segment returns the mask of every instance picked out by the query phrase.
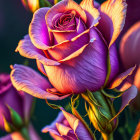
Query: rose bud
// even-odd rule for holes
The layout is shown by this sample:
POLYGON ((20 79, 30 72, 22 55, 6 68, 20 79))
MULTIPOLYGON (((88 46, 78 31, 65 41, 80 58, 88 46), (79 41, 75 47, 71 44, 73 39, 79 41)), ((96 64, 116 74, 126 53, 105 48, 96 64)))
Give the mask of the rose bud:
POLYGON ((8 74, 0 74, 0 115, 0 129, 4 130, 8 132, 11 132, 19 130, 25 129, 28 125, 31 113, 30 113, 31 111, 33 99, 32 96, 21 91, 19 92, 14 88, 11 82, 10 77, 8 74))
POLYGON ((118 124, 118 122, 117 118, 110 122, 110 120, 114 117, 116 113, 113 105, 111 100, 103 95, 102 93, 98 91, 99 92, 94 92, 92 95, 92 93, 88 91, 87 94, 82 94, 82 96, 86 101, 89 106, 89 108, 87 112, 90 120, 95 128, 96 129, 100 132, 102 133, 102 135, 105 133, 109 135, 112 134, 112 133, 116 128, 118 124), (97 104, 94 104, 96 103, 91 101, 93 95, 93 99, 96 99, 97 103, 96 101, 97 104))
POLYGON ((34 13, 32 21, 29 27, 29 35, 26 35, 23 40, 20 41, 16 50, 18 52, 23 56, 32 59, 36 59, 37 61, 38 68, 47 78, 46 80, 29 68, 19 65, 14 65, 11 73, 11 77, 13 84, 17 89, 28 93, 36 97, 44 99, 51 99, 55 100, 62 99, 72 94, 77 94, 82 93, 87 91, 87 89, 93 92, 99 90, 108 83, 113 80, 118 75, 119 69, 119 61, 117 52, 116 47, 114 44, 123 27, 125 19, 126 11, 126 4, 124 0, 114 1, 109 0, 104 2, 97 10, 94 5, 94 1, 87 0, 83 0, 79 5, 72 0, 62 0, 51 8, 45 7, 46 8, 41 8, 34 13), (111 65, 108 67, 109 63, 111 65))
POLYGON ((138 65, 136 70, 135 71, 135 72, 131 78, 129 79, 130 83, 134 84, 138 89, 139 94, 138 94, 136 98, 134 99, 132 104, 134 108, 139 110, 140 108, 140 101, 139 103, 140 97, 140 45, 139 47, 140 41, 140 22, 138 22, 132 26, 126 33, 123 37, 120 44, 120 51, 121 57, 123 64, 124 68, 127 69, 136 64, 138 65))
POLYGON ((63 111, 59 113, 58 116, 55 121, 48 126, 45 126, 42 130, 43 133, 45 133, 49 132, 53 139, 69 139, 78 140, 76 139, 83 140, 93 140, 93 138, 81 121, 77 118, 71 114, 65 111, 65 110, 61 110, 63 111))

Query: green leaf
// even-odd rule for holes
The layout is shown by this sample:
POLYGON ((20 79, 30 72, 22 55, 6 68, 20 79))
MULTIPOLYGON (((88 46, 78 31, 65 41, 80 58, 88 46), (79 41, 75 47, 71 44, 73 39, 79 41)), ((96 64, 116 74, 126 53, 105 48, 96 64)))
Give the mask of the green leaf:
POLYGON ((13 109, 8 105, 7 106, 10 112, 12 120, 13 125, 17 128, 21 128, 23 125, 23 121, 20 115, 13 109))

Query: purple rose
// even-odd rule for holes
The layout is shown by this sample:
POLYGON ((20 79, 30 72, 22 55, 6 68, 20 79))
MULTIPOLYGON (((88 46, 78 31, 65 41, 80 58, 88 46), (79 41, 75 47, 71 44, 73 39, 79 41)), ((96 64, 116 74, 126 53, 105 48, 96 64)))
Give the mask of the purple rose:
POLYGON ((13 84, 18 90, 22 90, 36 97, 41 98, 45 98, 54 99, 54 96, 61 97, 68 95, 72 93, 76 94, 84 92, 88 89, 93 92, 102 88, 104 85, 107 78, 108 68, 107 64, 108 60, 108 55, 109 53, 111 71, 108 83, 115 78, 119 71, 119 64, 117 51, 114 43, 121 31, 123 27, 125 19, 126 11, 126 3, 122 0, 115 0, 113 1, 109 0, 105 2, 97 9, 94 5, 93 1, 87 0, 83 0, 79 5, 72 0, 63 0, 55 5, 51 8, 41 8, 35 12, 31 23, 29 27, 29 35, 25 36, 23 40, 20 41, 16 51, 19 51, 20 54, 25 57, 37 60, 38 69, 49 78, 46 82, 48 86, 41 85, 42 81, 39 78, 31 76, 31 71, 27 68, 18 65, 14 66, 11 75, 12 80, 13 84), (32 87, 36 86, 36 90, 32 87), (26 76, 23 77, 24 73, 26 76))
POLYGON ((63 111, 59 113, 58 116, 54 122, 48 126, 45 126, 42 130, 43 133, 45 133, 49 132, 50 134, 53 138, 54 139, 60 140, 67 139, 78 140, 76 139, 83 140, 92 140, 93 138, 90 134, 87 129, 81 121, 71 114, 65 111, 65 110, 61 110, 63 111))
POLYGON ((10 77, 8 74, 0 74, 0 129, 1 129, 5 130, 4 123, 4 118, 2 117, 6 117, 5 118, 8 122, 12 123, 10 112, 7 106, 7 105, 11 107, 13 109, 22 117, 24 121, 29 119, 30 113, 32 102, 32 97, 29 95, 23 92, 18 92, 13 86, 11 82, 10 77))

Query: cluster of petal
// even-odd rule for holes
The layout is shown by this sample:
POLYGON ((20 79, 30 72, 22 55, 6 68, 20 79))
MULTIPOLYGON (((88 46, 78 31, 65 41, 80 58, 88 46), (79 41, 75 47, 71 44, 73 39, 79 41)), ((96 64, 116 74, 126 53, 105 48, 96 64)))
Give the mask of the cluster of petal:
POLYGON ((58 116, 54 122, 48 126, 45 126, 42 130, 43 133, 45 133, 49 132, 51 136, 55 139, 60 140, 69 139, 76 140, 80 139, 81 140, 86 140, 84 139, 92 140, 92 138, 90 134, 83 124, 82 123, 81 121, 71 114, 67 112, 63 109, 62 110, 58 115, 58 116))
POLYGON ((62 99, 68 96, 73 93, 78 94, 87 91, 87 89, 94 92, 104 86, 108 72, 107 59, 109 54, 110 59, 111 71, 109 81, 113 80, 119 72, 119 63, 117 51, 114 43, 122 29, 124 24, 125 18, 126 8, 126 4, 124 0, 109 0, 105 2, 100 6, 92 0, 83 0, 79 5, 72 0, 62 0, 51 8, 41 8, 34 13, 33 18, 29 27, 29 35, 25 36, 23 40, 20 41, 18 46, 16 50, 23 56, 32 59, 36 59, 39 70, 45 75, 48 79, 43 83, 36 72, 33 72, 36 77, 30 76, 32 70, 25 67, 26 71, 22 70, 23 66, 16 65, 13 69, 11 74, 11 78, 14 85, 18 90, 22 90, 34 96, 39 98, 58 99, 62 99), (24 76, 21 75, 26 75, 26 79, 24 76), (34 85, 36 85, 34 89, 34 85))

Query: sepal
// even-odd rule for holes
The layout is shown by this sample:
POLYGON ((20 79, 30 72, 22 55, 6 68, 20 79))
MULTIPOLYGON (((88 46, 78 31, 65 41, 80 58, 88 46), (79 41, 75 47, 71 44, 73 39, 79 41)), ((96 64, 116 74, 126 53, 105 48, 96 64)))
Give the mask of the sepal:
POLYGON ((86 101, 86 106, 85 106, 90 120, 93 125, 99 132, 103 133, 110 134, 116 129, 118 122, 117 118, 110 122, 109 121, 113 118, 111 117, 115 116, 115 110, 113 104, 113 103, 110 98, 107 97, 99 91, 97 91, 93 93, 89 91, 87 92, 82 94, 83 99, 86 101), (94 101, 95 99, 96 101, 96 102, 94 101))

